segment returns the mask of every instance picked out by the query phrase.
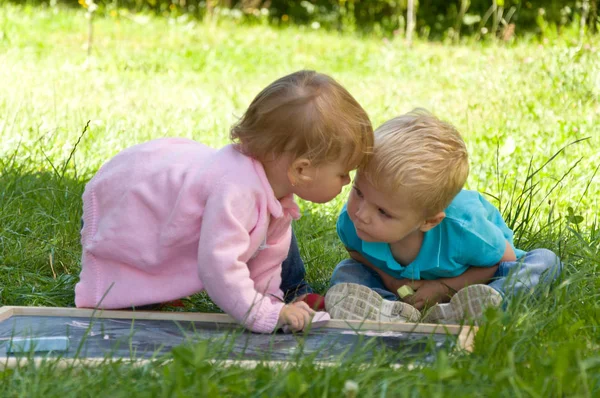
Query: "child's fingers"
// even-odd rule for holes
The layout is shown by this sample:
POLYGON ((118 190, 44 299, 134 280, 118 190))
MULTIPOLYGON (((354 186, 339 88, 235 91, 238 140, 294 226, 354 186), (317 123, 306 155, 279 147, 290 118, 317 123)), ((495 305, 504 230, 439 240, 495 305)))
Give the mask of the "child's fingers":
POLYGON ((294 306, 290 305, 286 305, 282 310, 282 312, 280 316, 282 323, 287 325, 293 330, 297 330, 299 323, 298 314, 297 316, 298 310, 294 306))
POLYGON ((301 330, 303 329, 309 325, 314 312, 315 311, 310 311, 309 309, 303 308, 297 308, 295 314, 294 312, 296 323, 297 321, 295 328, 297 330, 301 330))
POLYGON ((414 294, 403 298, 403 301, 411 305, 417 309, 419 310, 423 308, 424 303, 424 299, 421 296, 418 291, 414 294))
POLYGON ((291 328, 293 330, 298 330, 298 329, 300 325, 300 321, 298 317, 295 313, 291 314, 288 320, 288 324, 291 328))
POLYGON ((416 291, 423 286, 424 282, 423 280, 411 280, 411 282, 407 284, 412 288, 412 289, 416 291))
POLYGON ((414 302, 413 307, 414 307, 418 310, 420 310, 424 307, 425 303, 426 302, 422 299, 419 299, 414 302))
POLYGON ((310 311, 303 311, 303 329, 307 327, 310 324, 312 316, 313 316, 314 312, 315 311, 308 312, 310 311))
POLYGON ((310 324, 311 319, 316 312, 309 307, 307 303, 303 302, 296 302, 298 303, 289 304, 284 307, 285 314, 283 318, 285 323, 289 326, 292 330, 299 331, 303 329, 310 324))
POLYGON ((309 307, 309 305, 305 302, 301 301, 303 302, 297 302, 293 304, 298 308, 306 311, 311 315, 315 313, 315 311, 309 307))
POLYGON ((416 292, 415 294, 404 297, 404 298, 401 300, 409 304, 414 306, 417 300, 418 300, 418 296, 416 292))
POLYGON ((298 330, 301 330, 305 328, 310 322, 310 320, 312 316, 308 311, 303 308, 298 310, 297 314, 298 326, 298 330))

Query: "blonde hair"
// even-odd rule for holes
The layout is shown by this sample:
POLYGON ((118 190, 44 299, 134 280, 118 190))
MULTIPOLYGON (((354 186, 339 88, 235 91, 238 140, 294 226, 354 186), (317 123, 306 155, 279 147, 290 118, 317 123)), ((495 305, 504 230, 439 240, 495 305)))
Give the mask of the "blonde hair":
POLYGON ((375 143, 373 157, 361 172, 376 189, 391 194, 397 193, 401 189, 415 211, 422 210, 425 217, 432 216, 446 208, 463 187, 469 173, 468 153, 464 142, 459 132, 450 124, 440 120, 423 109, 416 109, 411 112, 386 122, 375 131, 375 143))
POLYGON ((295 158, 306 157, 316 165, 346 156, 345 160, 351 169, 365 164, 373 147, 373 130, 368 115, 350 93, 332 78, 324 74, 303 70, 283 77, 270 84, 256 96, 243 116, 231 129, 230 137, 242 152, 261 161, 271 160, 284 152, 290 152, 295 158))

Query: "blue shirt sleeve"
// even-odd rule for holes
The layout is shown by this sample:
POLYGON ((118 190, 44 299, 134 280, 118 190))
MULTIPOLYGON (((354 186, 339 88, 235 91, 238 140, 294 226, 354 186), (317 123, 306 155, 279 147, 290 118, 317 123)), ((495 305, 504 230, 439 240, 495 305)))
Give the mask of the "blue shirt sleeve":
POLYGON ((460 204, 451 211, 447 220, 449 248, 451 252, 451 260, 460 265, 473 266, 492 266, 498 263, 505 252, 507 240, 512 237, 504 235, 507 229, 504 223, 499 224, 498 221, 502 219, 498 210, 483 198, 480 194, 472 193, 465 193, 461 198, 460 204))
POLYGON ((489 202, 481 195, 479 195, 479 200, 485 210, 487 219, 497 226, 503 234, 505 239, 513 246, 513 238, 514 234, 512 230, 508 227, 499 210, 489 202))
POLYGON ((497 264, 504 254, 506 247, 506 240, 501 230, 489 220, 479 220, 475 223, 462 222, 458 220, 454 220, 448 226, 454 230, 455 241, 453 260, 460 265, 488 267, 497 264))

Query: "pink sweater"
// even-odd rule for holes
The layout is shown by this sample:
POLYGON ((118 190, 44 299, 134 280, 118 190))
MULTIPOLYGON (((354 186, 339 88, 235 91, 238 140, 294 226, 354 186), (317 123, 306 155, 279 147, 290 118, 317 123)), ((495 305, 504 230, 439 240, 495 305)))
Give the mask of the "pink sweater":
POLYGON ((87 185, 83 194, 82 269, 75 291, 77 307, 121 308, 164 302, 196 293, 204 289, 219 307, 250 329, 257 332, 270 332, 274 330, 282 307, 281 266, 289 251, 292 218, 299 218, 299 210, 291 196, 279 201, 274 195, 261 163, 240 153, 231 145, 217 151, 191 140, 170 138, 155 140, 126 149, 105 164, 87 185))

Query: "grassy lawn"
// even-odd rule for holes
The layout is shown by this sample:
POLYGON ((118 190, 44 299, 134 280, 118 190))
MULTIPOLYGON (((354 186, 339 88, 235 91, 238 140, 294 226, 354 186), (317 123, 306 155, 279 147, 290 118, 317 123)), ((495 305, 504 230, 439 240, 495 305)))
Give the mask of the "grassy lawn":
MULTIPOLYGON (((384 354, 366 368, 351 360, 336 368, 316 369, 308 358, 286 369, 220 367, 203 360, 208 356, 205 344, 177 349, 171 362, 137 367, 119 363, 86 369, 58 369, 54 363, 0 372, 2 396, 130 396, 241 395, 264 396, 342 396, 346 380, 358 382, 360 396, 476 395, 523 396, 595 396, 600 388, 600 301, 599 297, 600 235, 598 216, 600 149, 600 41, 597 37, 581 48, 565 42, 540 43, 526 40, 511 45, 474 43, 457 46, 418 42, 410 50, 397 41, 385 41, 297 28, 278 30, 262 26, 240 26, 228 23, 206 24, 184 19, 170 20, 124 13, 95 19, 92 56, 87 57, 87 21, 83 12, 57 8, 17 7, 0 3, 0 267, 0 305, 73 306, 73 288, 79 273, 81 197, 85 183, 103 162, 123 148, 142 141, 163 136, 184 136, 217 146, 227 143, 228 129, 258 91, 279 76, 305 67, 330 74, 347 87, 371 115, 374 125, 419 106, 457 125, 470 149, 472 170, 467 187, 488 193, 516 232, 517 245, 524 250, 544 246, 557 252, 565 262, 565 274, 554 290, 511 304, 505 312, 490 311, 471 355, 441 353, 431 365, 400 370, 389 369, 384 354)), ((344 194, 325 206, 301 203, 304 215, 295 227, 312 286, 324 293, 333 267, 345 256, 335 234, 335 218, 344 201, 344 194)), ((203 294, 186 300, 186 311, 217 311, 203 294)))

